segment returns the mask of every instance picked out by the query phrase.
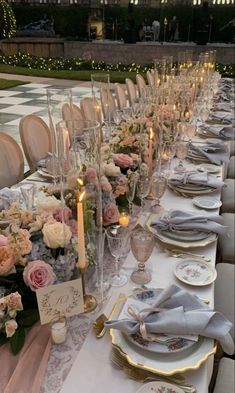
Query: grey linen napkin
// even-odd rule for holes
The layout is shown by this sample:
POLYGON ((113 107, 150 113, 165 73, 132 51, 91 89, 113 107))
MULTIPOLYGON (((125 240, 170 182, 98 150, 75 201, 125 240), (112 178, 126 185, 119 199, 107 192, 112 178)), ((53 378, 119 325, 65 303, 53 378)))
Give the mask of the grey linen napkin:
POLYGON ((19 202, 21 193, 20 194, 19 190, 13 190, 9 188, 6 187, 0 190, 0 211, 4 209, 8 209, 13 202, 19 202))
POLYGON ((232 123, 234 120, 234 115, 230 114, 232 113, 227 113, 223 111, 220 111, 216 112, 211 112, 209 119, 214 120, 222 121, 223 123, 228 124, 232 123))
POLYGON ((217 125, 203 125, 201 128, 202 131, 204 131, 208 132, 217 137, 227 139, 234 139, 235 137, 235 131, 232 127, 217 125))
POLYGON ((229 154, 228 150, 224 144, 218 142, 213 144, 205 145, 201 146, 195 145, 191 143, 189 144, 188 153, 196 154, 200 156, 205 157, 212 163, 218 165, 224 164, 222 163, 224 162, 228 162, 229 160, 229 154))
POLYGON ((174 231, 187 230, 192 230, 208 232, 221 233, 225 233, 226 227, 222 225, 223 221, 222 217, 215 213, 210 214, 205 212, 201 213, 197 213, 192 211, 171 210, 167 213, 164 213, 160 218, 152 219, 151 226, 163 231, 168 230, 174 231))
POLYGON ((174 186, 185 184, 192 184, 206 186, 211 187, 217 189, 221 189, 225 184, 225 183, 216 177, 206 172, 201 173, 197 172, 187 172, 183 174, 173 174, 169 180, 168 183, 174 186))
MULTIPOLYGON (((228 354, 234 354, 234 344, 229 332, 233 324, 225 318, 222 314, 208 309, 203 306, 201 301, 192 294, 185 290, 175 285, 171 285, 160 293, 155 302, 151 307, 163 309, 159 312, 148 312, 143 318, 146 330, 148 334, 153 333, 163 334, 192 335, 199 335, 219 340, 224 351, 228 354)), ((134 334, 139 332, 142 321, 131 317, 120 320, 111 320, 106 322, 105 327, 110 328, 117 329, 127 334, 134 334)), ((146 308, 150 307, 146 303, 146 308)))

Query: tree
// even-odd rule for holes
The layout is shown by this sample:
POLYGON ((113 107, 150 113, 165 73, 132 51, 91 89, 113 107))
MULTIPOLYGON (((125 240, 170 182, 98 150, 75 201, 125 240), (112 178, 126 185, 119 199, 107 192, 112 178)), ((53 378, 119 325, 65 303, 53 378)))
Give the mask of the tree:
POLYGON ((4 0, 0 0, 0 39, 3 38, 9 38, 13 36, 15 34, 16 30, 16 20, 14 14, 10 5, 4 0))

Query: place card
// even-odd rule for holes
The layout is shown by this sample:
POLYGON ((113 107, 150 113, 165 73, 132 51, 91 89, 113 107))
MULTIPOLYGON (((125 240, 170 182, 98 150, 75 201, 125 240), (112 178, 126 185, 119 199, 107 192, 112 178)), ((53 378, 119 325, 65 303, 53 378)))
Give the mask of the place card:
POLYGON ((63 316, 68 317, 82 313, 84 311, 83 304, 83 298, 82 283, 80 278, 75 280, 38 289, 36 292, 41 324, 46 324, 50 322, 59 316, 63 316))

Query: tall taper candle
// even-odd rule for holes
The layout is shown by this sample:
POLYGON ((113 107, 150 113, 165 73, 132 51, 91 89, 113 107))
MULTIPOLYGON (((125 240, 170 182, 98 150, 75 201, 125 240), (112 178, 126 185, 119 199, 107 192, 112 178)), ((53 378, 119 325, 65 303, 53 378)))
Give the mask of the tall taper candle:
POLYGON ((79 197, 79 200, 77 204, 77 224, 78 244, 78 256, 79 254, 78 266, 81 270, 86 268, 86 262, 85 243, 84 228, 84 224, 83 205, 82 200, 85 194, 84 190, 79 197))

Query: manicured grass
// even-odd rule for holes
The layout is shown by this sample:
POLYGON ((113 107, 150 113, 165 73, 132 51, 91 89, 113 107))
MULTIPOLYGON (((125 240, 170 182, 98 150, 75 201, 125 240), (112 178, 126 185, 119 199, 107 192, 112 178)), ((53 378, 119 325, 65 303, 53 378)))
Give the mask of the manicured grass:
MULTIPOLYGON (((3 73, 31 76, 46 77, 51 78, 66 79, 84 81, 90 81, 91 78, 90 75, 98 72, 95 70, 90 70, 72 71, 66 70, 62 71, 58 71, 52 70, 52 71, 36 69, 29 69, 24 67, 8 66, 10 65, 0 64, 0 72, 3 73)), ((109 73, 111 82, 114 83, 114 82, 125 83, 125 78, 130 78, 135 81, 136 72, 125 72, 107 71, 103 73, 109 73)))
POLYGON ((15 80, 9 80, 1 79, 0 77, 0 90, 6 89, 20 85, 28 83, 28 82, 21 81, 15 80))

